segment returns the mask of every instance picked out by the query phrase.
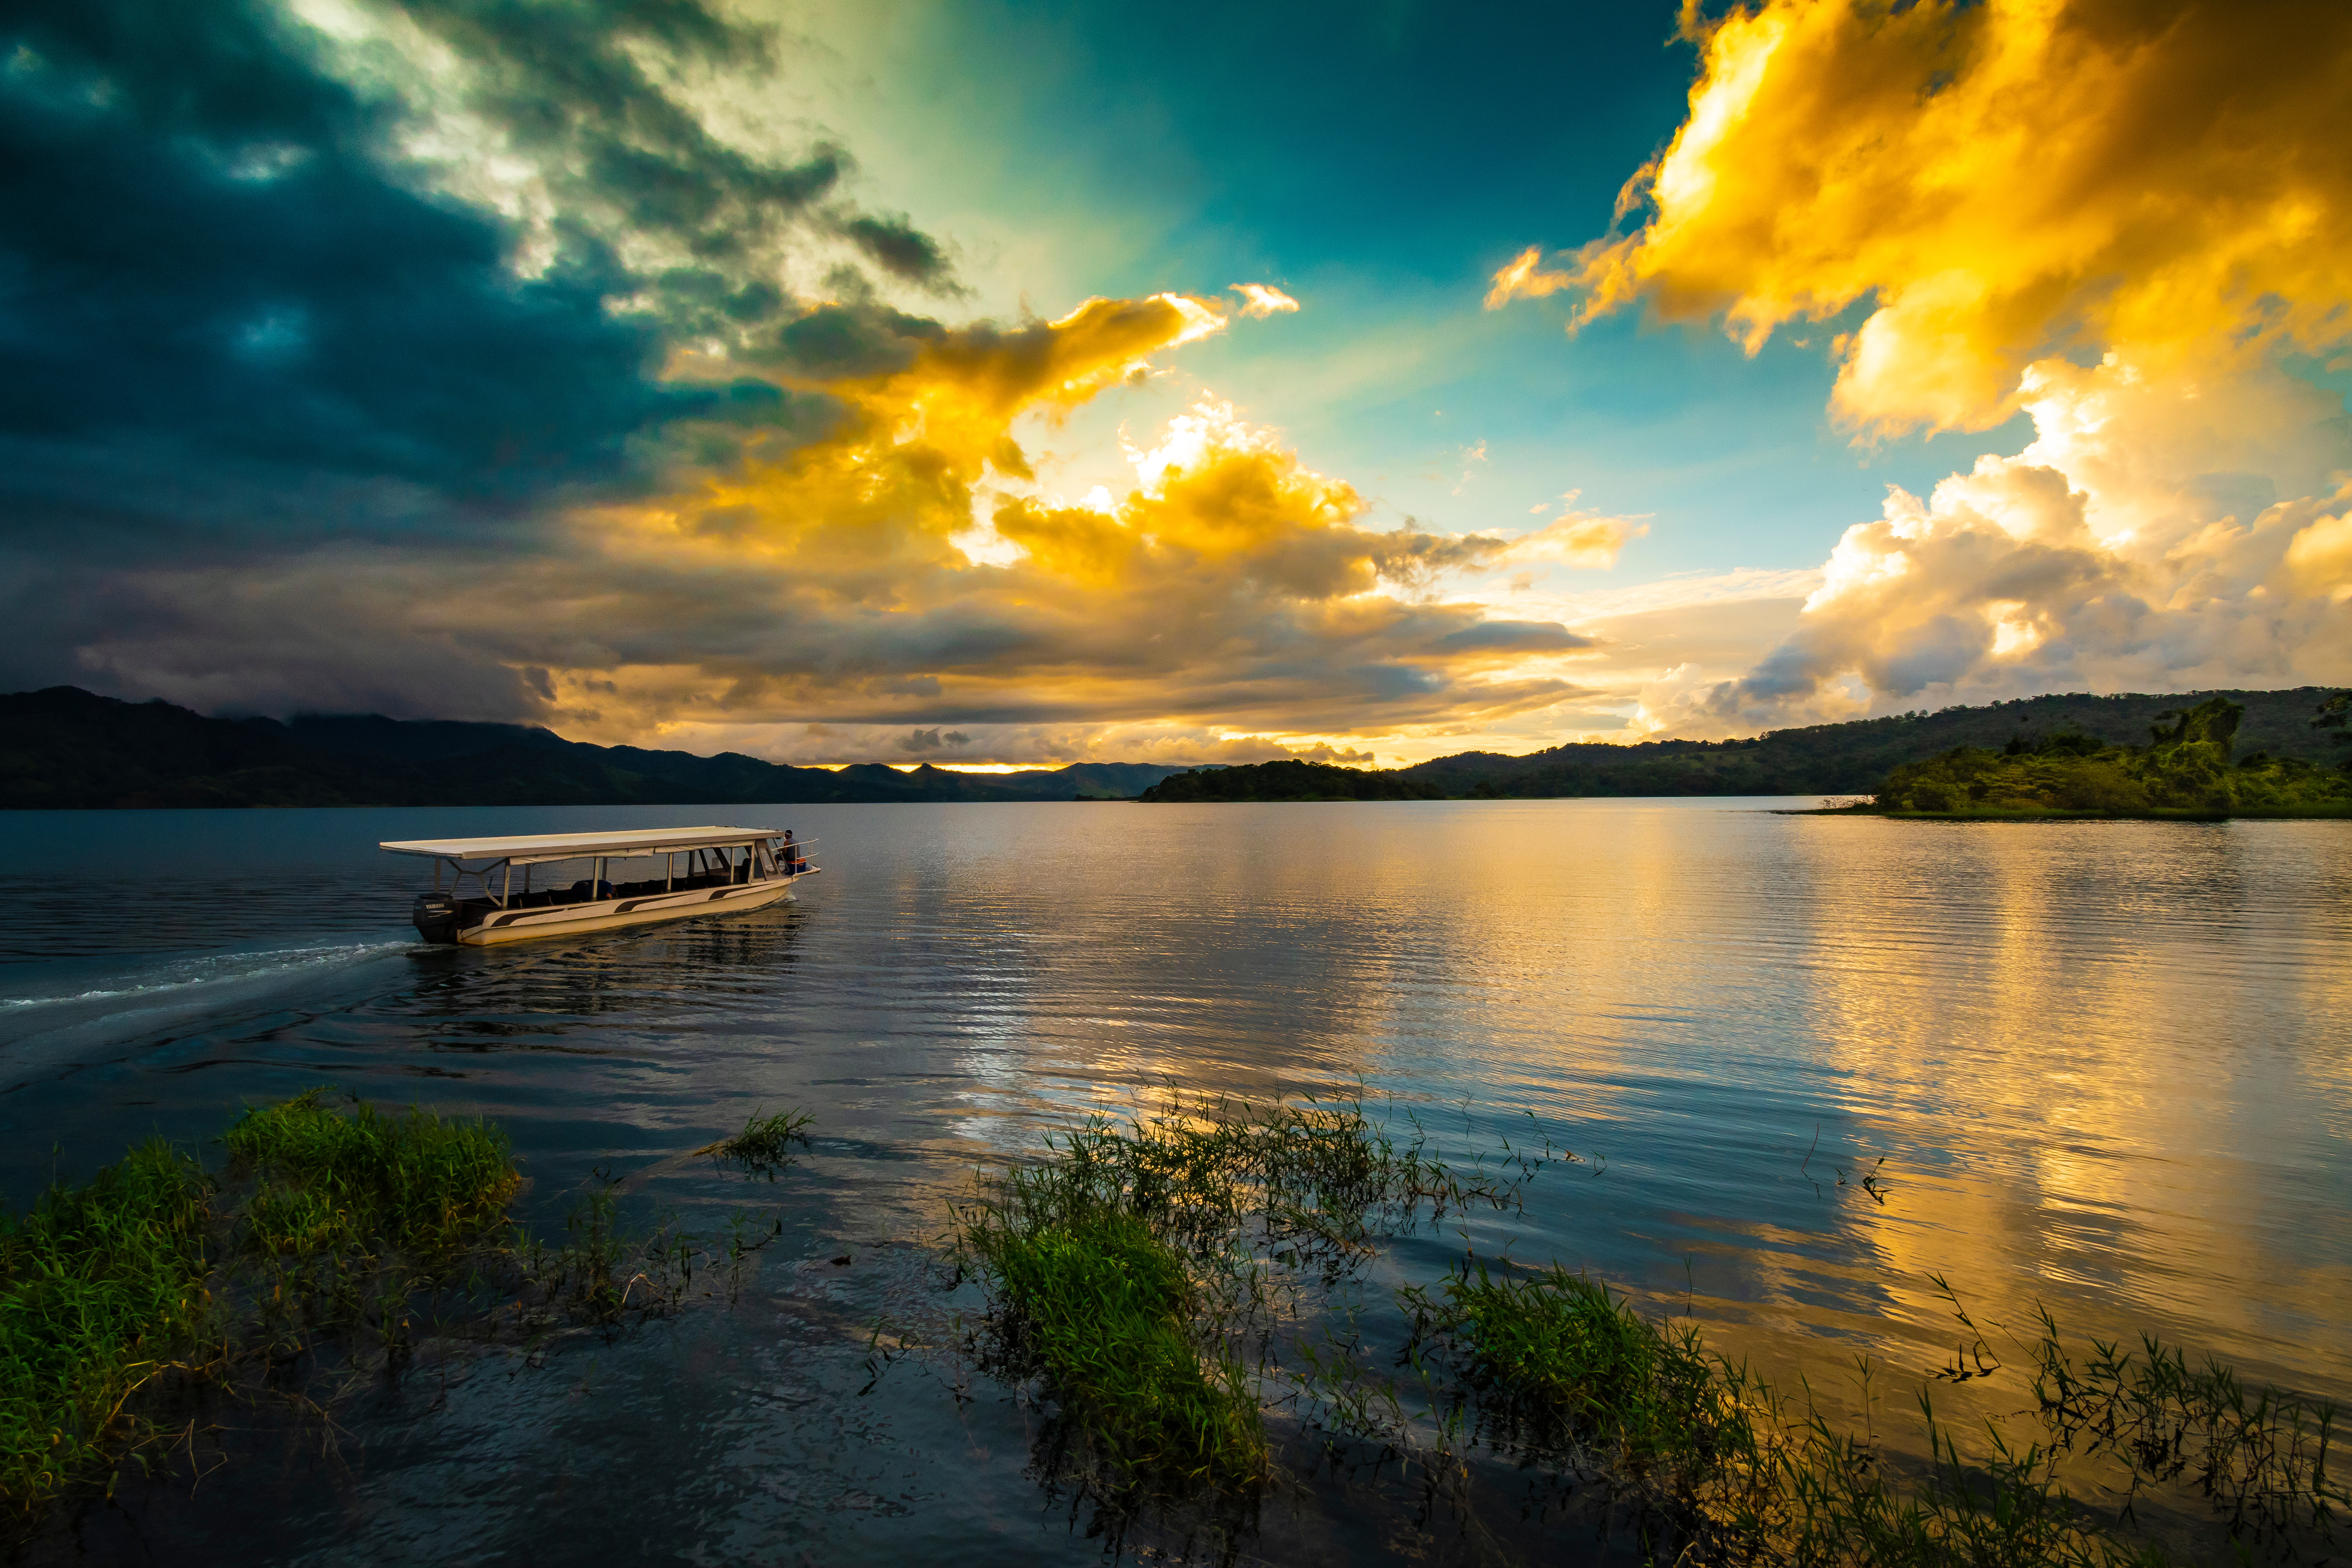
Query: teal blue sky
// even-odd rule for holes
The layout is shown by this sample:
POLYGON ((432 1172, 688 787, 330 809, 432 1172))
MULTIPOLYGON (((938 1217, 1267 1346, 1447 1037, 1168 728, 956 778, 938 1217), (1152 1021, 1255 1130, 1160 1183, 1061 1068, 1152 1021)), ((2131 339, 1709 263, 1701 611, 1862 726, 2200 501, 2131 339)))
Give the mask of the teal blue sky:
POLYGON ((1609 231, 1620 187, 1681 124, 1696 63, 1669 5, 1385 5, 846 6, 793 13, 807 42, 811 119, 858 149, 867 185, 955 247, 980 308, 1057 314, 1082 298, 1178 290, 1211 295, 1242 279, 1276 284, 1301 303, 1298 314, 1248 323, 1183 352, 1178 384, 1099 411, 1139 424, 1202 386, 1284 433, 1314 468, 1354 482, 1391 522, 1408 515, 1447 531, 1524 531, 1570 489, 1590 510, 1648 521, 1611 574, 1580 573, 1574 587, 1627 586, 1668 574, 1816 567, 1846 525, 1875 515, 1888 483, 1921 491, 1982 452, 2016 450, 2031 426, 1859 445, 1828 416, 1833 321, 1749 357, 1714 327, 1662 326, 1629 312, 1567 334, 1564 300, 1481 309, 1492 273, 1528 245, 1568 249, 1609 231))

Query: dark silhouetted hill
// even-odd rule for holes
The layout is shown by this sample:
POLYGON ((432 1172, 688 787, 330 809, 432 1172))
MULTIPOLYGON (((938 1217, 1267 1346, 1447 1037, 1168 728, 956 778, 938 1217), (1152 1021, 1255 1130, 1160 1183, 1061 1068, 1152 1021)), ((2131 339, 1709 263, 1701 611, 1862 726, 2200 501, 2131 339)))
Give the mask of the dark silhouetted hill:
POLYGON ((0 697, 0 808, 682 804, 1058 800, 1082 796, 1130 796, 1179 769, 1159 764, 1083 764, 1002 774, 968 774, 925 765, 906 773, 873 763, 835 771, 776 764, 735 752, 713 756, 570 742, 542 728, 493 723, 397 721, 376 715, 234 720, 208 718, 163 701, 134 704, 60 687, 0 697))
POLYGON ((1151 801, 1365 798, 1859 795, 1873 792, 1892 769, 1967 745, 2000 751, 2019 737, 2031 745, 2057 731, 2076 731, 2115 745, 2146 743, 2159 714, 2224 696, 2246 708, 2237 742, 2240 752, 2332 763, 2346 748, 2310 722, 2331 689, 2307 687, 2278 691, 2239 690, 2168 695, 2055 696, 1776 731, 1748 740, 1565 745, 1519 757, 1471 752, 1385 773, 1337 768, 1296 773, 1307 763, 1265 763, 1223 770, 1210 782, 1178 773, 1143 795, 1151 801), (1326 776, 1350 773, 1366 782, 1359 794, 1326 776), (1425 795, 1402 787, 1426 785, 1425 795))
POLYGON ((2244 705, 2238 752, 2334 763, 2346 748, 2310 722, 2329 689, 2105 697, 2059 696, 1770 732, 1752 740, 1567 745, 1517 757, 1474 752, 1389 772, 1292 761, 1189 771, 1156 764, 1090 764, 998 774, 964 773, 927 765, 904 773, 876 763, 835 770, 787 766, 733 752, 715 756, 572 742, 541 728, 509 724, 397 721, 375 715, 232 720, 205 717, 163 701, 132 704, 61 687, 0 697, 0 807, 463 805, 1066 800, 1074 796, 1190 800, 1354 799, 1710 795, 1833 795, 1871 793, 1892 769, 1968 745, 1996 750, 2071 731, 2116 745, 2145 743, 2158 714, 2220 695, 2244 705))
POLYGON ((1143 792, 1139 798, 1152 802, 1351 799, 1363 800, 1440 799, 1447 794, 1441 785, 1388 772, 1357 770, 1328 763, 1282 760, 1265 763, 1175 773, 1143 792))

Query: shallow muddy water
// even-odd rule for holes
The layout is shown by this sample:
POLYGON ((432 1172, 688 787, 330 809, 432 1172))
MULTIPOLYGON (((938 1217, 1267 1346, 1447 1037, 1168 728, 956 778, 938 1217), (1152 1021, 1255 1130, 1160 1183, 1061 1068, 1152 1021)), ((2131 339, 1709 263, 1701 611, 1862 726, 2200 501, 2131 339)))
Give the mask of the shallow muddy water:
MULTIPOLYGON (((294 1431, 252 1441, 226 1472, 132 1489, 59 1522, 35 1543, 41 1558, 173 1562, 233 1550, 248 1562, 1089 1562, 1103 1552, 1032 1473, 1033 1411, 987 1381, 919 1356, 873 1373, 873 1334, 946 1313, 924 1250, 972 1177, 1089 1108, 1143 1105, 1170 1091, 1269 1097, 1358 1084, 1374 1117, 1415 1116, 1449 1157, 1546 1141, 1580 1155, 1529 1184, 1525 1206, 1387 1248, 1374 1286, 1433 1279, 1465 1247, 1589 1269, 1784 1374, 1876 1356, 1899 1403, 1957 1338, 1930 1274, 1946 1275, 1981 1321, 2021 1323, 2037 1300, 2080 1335, 2154 1332, 2305 1393, 2352 1395, 2352 836, 2338 823, 1938 825, 1774 815, 1793 802, 1695 800, 1146 806, 1129 805, 0 815, 0 1185, 20 1205, 55 1173, 78 1181, 151 1131, 197 1143, 251 1103, 320 1083, 506 1124, 529 1179, 522 1212, 554 1226, 598 1166, 628 1179, 632 1212, 716 1225, 738 1208, 777 1209, 784 1229, 730 1303, 527 1360, 496 1352, 436 1358, 338 1406, 333 1444, 294 1431), (716 821, 788 826, 822 841, 801 901, 746 915, 487 951, 417 948, 404 922, 416 865, 377 854, 377 839, 716 821), (773 1184, 676 1157, 786 1105, 814 1114, 810 1156, 773 1184)), ((1276 1561, 1360 1561, 1421 1547, 1328 1485, 1277 1496, 1250 1552, 1276 1561)))

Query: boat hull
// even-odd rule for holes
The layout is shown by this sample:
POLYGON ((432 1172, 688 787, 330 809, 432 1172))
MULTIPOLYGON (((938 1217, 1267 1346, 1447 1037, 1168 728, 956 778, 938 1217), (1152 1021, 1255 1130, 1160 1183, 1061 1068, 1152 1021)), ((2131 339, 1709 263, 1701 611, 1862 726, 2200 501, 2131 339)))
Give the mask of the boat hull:
MULTIPOLYGON (((438 941, 476 947, 614 929, 704 915, 739 912, 793 899, 795 876, 763 879, 751 883, 633 896, 577 904, 498 910, 474 924, 451 928, 438 941)), ((436 940, 419 922, 420 933, 436 940)))

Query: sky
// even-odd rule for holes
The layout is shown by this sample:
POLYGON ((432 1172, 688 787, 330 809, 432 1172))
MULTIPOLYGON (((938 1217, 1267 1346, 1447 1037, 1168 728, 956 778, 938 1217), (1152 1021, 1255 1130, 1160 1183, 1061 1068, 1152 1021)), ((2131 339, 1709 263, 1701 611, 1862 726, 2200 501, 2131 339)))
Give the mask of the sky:
POLYGON ((2352 683, 2352 13, 2338 5, 2039 0, 1486 6, 781 4, 781 0, 19 0, 0 21, 0 658, 11 689, 61 683, 229 714, 344 711, 541 722, 569 736, 816 763, 1236 762, 1292 755, 1364 765, 1591 740, 1709 737, 2039 693, 2352 683))

